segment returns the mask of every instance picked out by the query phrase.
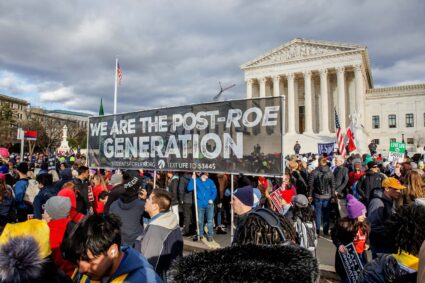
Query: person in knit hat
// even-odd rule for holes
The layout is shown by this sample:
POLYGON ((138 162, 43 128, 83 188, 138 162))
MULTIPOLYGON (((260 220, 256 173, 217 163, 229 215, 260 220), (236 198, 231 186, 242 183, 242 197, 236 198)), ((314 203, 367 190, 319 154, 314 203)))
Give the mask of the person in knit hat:
POLYGON ((348 277, 342 263, 340 255, 337 253, 346 253, 347 251, 345 246, 352 242, 358 255, 363 264, 367 263, 366 254, 368 247, 366 243, 368 236, 369 227, 366 221, 366 208, 364 204, 356 199, 353 195, 349 194, 347 196, 347 217, 340 219, 332 230, 331 233, 332 240, 337 249, 335 256, 335 270, 341 278, 341 282, 349 282, 348 277))
POLYGON ((51 256, 56 265, 69 276, 72 276, 73 272, 75 269, 75 265, 74 265, 68 261, 64 260, 61 254, 60 247, 66 232, 68 224, 71 220, 69 216, 71 208, 71 202, 70 198, 62 196, 52 196, 45 204, 45 208, 43 216, 43 219, 47 222, 50 229, 50 247, 52 252, 51 256))

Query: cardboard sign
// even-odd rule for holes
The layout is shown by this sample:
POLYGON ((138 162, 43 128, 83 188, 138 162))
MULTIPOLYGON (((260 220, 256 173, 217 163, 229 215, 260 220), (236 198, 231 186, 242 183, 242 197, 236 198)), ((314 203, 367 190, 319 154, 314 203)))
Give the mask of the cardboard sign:
POLYGON ((351 283, 355 283, 358 282, 360 272, 363 270, 363 265, 357 253, 353 244, 354 243, 351 243, 345 246, 347 251, 343 253, 338 252, 345 270, 348 278, 351 283))
POLYGON ((405 143, 395 142, 391 142, 390 144, 388 160, 391 162, 393 161, 402 162, 403 162, 406 150, 406 145, 405 143))

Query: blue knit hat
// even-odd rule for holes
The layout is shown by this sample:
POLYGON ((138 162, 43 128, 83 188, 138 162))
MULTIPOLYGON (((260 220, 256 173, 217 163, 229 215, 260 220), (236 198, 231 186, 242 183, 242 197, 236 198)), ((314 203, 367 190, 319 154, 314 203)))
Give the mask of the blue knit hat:
POLYGON ((236 190, 234 193, 234 197, 238 198, 244 205, 248 206, 253 207, 254 203, 254 194, 252 186, 246 186, 236 190))

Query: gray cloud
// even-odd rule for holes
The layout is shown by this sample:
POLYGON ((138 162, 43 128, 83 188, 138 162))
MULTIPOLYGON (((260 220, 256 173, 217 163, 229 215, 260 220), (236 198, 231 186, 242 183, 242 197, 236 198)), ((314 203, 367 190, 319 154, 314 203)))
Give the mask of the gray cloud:
POLYGON ((69 109, 97 111, 99 101, 102 96, 106 110, 112 112, 115 56, 119 56, 124 75, 119 92, 119 111, 134 111, 139 109, 210 101, 218 91, 218 81, 228 84, 237 83, 236 87, 225 93, 227 99, 244 97, 245 87, 240 65, 296 37, 354 43, 368 46, 375 85, 393 85, 411 82, 424 82, 425 18, 425 2, 420 0, 372 1, 306 1, 256 1, 252 0, 216 1, 142 1, 136 0, 114 1, 28 1, 18 0, 13 2, 0 1, 0 92, 25 98, 29 92, 37 96, 41 103, 60 103, 69 109))

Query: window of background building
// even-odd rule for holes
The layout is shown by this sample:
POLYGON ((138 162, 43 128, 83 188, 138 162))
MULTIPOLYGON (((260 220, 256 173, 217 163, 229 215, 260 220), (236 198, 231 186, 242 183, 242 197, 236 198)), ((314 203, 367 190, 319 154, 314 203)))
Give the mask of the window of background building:
POLYGON ((406 127, 414 127, 414 120, 413 113, 410 113, 406 114, 406 127))
POLYGON ((388 122, 389 128, 396 128, 396 116, 395 114, 391 114, 389 115, 388 116, 388 122))
POLYGON ((414 138, 407 138, 407 144, 414 144, 414 138))
POLYGON ((376 115, 372 116, 372 127, 373 129, 377 129, 380 128, 380 117, 379 115, 376 115))
POLYGON ((424 128, 425 126, 425 112, 424 114, 424 128))
POLYGON ((396 138, 390 138, 390 144, 392 142, 396 142, 397 141, 396 138))
POLYGON ((379 145, 379 139, 373 139, 371 142, 377 144, 375 145, 379 145))

